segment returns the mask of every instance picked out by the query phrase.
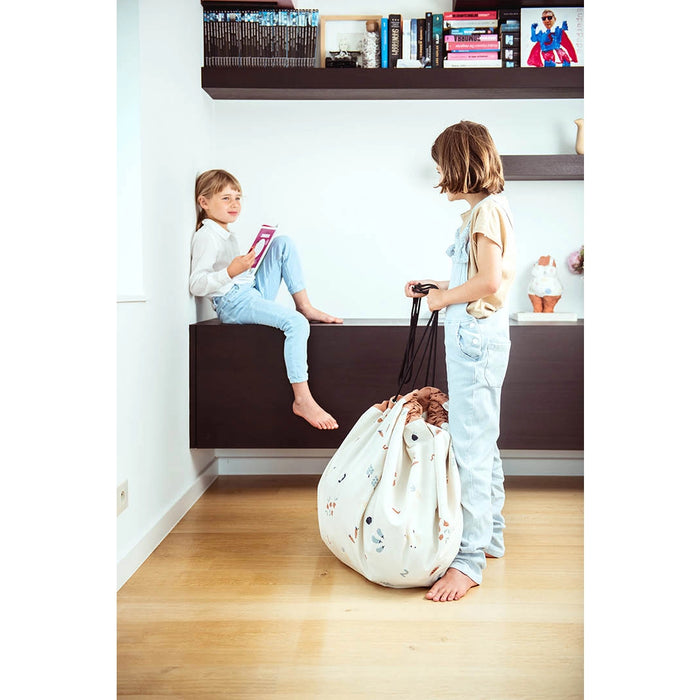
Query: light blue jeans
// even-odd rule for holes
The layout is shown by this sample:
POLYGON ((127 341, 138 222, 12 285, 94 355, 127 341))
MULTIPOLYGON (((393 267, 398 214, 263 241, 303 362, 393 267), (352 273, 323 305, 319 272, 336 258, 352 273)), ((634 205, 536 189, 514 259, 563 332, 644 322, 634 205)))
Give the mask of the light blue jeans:
POLYGON ((256 272, 254 285, 234 285, 225 295, 213 298, 214 309, 222 323, 239 324, 256 324, 270 326, 281 330, 285 333, 284 356, 288 378, 291 383, 308 381, 307 344, 310 330, 308 320, 300 313, 274 302, 283 279, 290 295, 305 289, 305 285, 299 256, 293 241, 285 236, 275 236, 266 255, 256 272))
POLYGON ((497 442, 499 435, 501 389, 506 372, 510 348, 508 314, 502 309, 486 319, 476 319, 465 312, 463 305, 460 319, 445 317, 445 340, 449 405, 449 427, 454 452, 460 475, 463 528, 460 549, 452 566, 466 574, 477 583, 481 583, 483 570, 486 566, 485 553, 498 557, 505 553, 503 533, 505 526, 502 510, 505 500, 503 468, 497 442))

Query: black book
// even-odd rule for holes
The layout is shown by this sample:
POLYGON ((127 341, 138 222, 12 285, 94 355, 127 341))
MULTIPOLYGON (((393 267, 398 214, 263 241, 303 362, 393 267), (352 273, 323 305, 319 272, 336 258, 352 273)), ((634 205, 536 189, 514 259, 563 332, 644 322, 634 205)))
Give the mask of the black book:
POLYGON ((388 27, 389 35, 388 39, 389 55, 389 68, 395 68, 398 60, 402 55, 402 39, 401 14, 388 14, 388 27))
POLYGON ((431 68, 433 65, 433 21, 432 12, 426 12, 425 15, 424 38, 425 68, 431 68))
POLYGON ((416 38, 417 42, 417 47, 416 58, 424 63, 426 57, 425 50, 425 18, 417 18, 417 34, 416 38))

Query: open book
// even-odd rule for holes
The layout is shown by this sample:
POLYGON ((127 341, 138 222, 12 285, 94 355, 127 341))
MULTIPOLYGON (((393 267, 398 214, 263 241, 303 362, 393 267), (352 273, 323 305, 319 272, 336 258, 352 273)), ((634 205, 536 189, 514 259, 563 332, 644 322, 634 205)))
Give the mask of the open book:
POLYGON ((250 249, 256 251, 256 257, 251 269, 256 271, 267 252, 274 234, 276 233, 277 225, 262 225, 250 249))

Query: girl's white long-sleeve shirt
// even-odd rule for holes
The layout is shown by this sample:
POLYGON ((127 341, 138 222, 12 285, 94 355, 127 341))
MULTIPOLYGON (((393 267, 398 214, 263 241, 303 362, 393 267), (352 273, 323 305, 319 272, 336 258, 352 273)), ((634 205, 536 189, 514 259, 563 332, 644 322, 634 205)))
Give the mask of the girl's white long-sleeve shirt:
POLYGON ((204 219, 203 224, 193 235, 191 250, 191 268, 189 282, 190 292, 195 296, 206 297, 211 300, 216 296, 224 296, 235 284, 242 285, 251 285, 255 279, 253 270, 248 270, 233 278, 229 277, 227 268, 233 259, 241 254, 239 245, 234 231, 224 227, 209 219, 204 219))

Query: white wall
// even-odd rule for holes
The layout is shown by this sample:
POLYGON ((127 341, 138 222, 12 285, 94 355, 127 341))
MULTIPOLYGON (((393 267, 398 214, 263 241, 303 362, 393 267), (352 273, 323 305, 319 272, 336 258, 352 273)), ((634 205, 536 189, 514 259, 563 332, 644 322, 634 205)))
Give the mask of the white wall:
MULTIPOLYGON (((245 240, 251 240, 260 223, 275 221, 295 238, 301 250, 311 299, 321 307, 343 317, 406 318, 410 311, 409 301, 403 295, 403 284, 412 277, 449 278, 449 260, 443 252, 452 241, 465 203, 451 203, 434 188, 438 178, 429 152, 434 139, 445 127, 463 118, 487 124, 502 154, 540 154, 573 153, 576 131, 573 120, 582 115, 582 100, 518 100, 286 101, 221 101, 215 103, 214 138, 218 148, 208 165, 233 171, 244 187, 244 209, 238 224, 245 240)), ((519 274, 511 296, 511 311, 531 310, 526 290, 531 266, 541 255, 552 254, 559 263, 561 281, 565 290, 557 311, 572 311, 583 317, 583 279, 567 271, 565 258, 583 243, 583 182, 513 182, 506 187, 515 218, 519 274)))
MULTIPOLYGON (((195 320, 195 305, 188 293, 189 243, 193 220, 193 182, 209 151, 212 103, 200 86, 201 46, 201 5, 195 0, 140 0, 137 12, 127 12, 138 21, 121 30, 138 33, 140 52, 141 217, 144 303, 118 303, 117 326, 117 484, 129 480, 129 507, 117 518, 117 559, 121 561, 188 490, 213 457, 212 451, 189 451, 189 394, 188 325, 195 320)), ((119 0, 118 10, 131 3, 119 0)))
MULTIPOLYGON (((404 281, 413 276, 447 278, 450 269, 444 252, 457 225, 459 205, 449 203, 434 190, 435 170, 429 156, 430 145, 441 129, 464 117, 487 124, 503 154, 572 153, 575 136, 574 119, 582 116, 582 100, 526 101, 212 101, 199 85, 202 60, 201 5, 198 0, 139 0, 119 0, 120 32, 127 34, 120 46, 138 45, 139 128, 131 130, 140 140, 140 193, 120 192, 120 212, 139 205, 142 241, 130 242, 142 256, 143 301, 117 305, 117 480, 129 482, 129 506, 117 519, 117 561, 132 555, 192 488, 215 455, 211 450, 189 450, 188 324, 211 314, 204 306, 198 310, 187 290, 190 240, 194 224, 193 184, 197 172, 214 166, 229 169, 242 181, 246 199, 240 229, 251 237, 259 223, 275 218, 297 241, 303 255, 311 298, 318 306, 347 317, 406 318, 409 308, 401 292, 404 281)), ((515 285, 513 310, 527 310, 527 269, 539 255, 552 253, 561 263, 565 295, 557 308, 583 314, 582 281, 563 270, 564 257, 582 243, 583 187, 581 182, 512 183, 507 188, 516 219, 521 277, 515 285)), ((447 9, 450 3, 408 2, 395 5, 406 16, 447 9)), ((353 3, 352 13, 386 14, 391 8, 380 2, 353 3)), ((322 14, 347 14, 346 2, 315 2, 322 14)))

